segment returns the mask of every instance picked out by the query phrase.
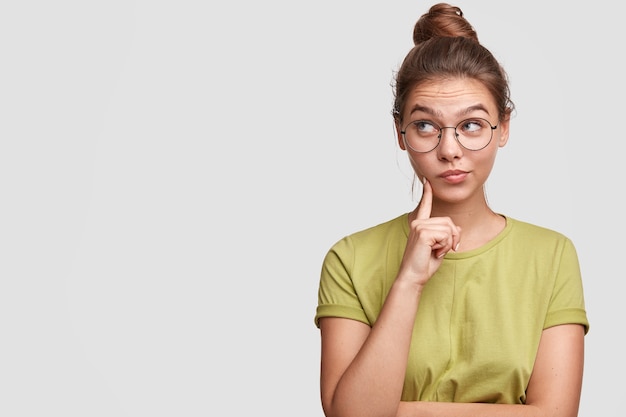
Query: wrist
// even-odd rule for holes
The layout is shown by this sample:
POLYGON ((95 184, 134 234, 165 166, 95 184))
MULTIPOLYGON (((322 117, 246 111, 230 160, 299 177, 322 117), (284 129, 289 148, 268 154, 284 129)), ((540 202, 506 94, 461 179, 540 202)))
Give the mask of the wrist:
POLYGON ((417 296, 420 296, 423 290, 425 283, 412 277, 410 279, 402 274, 397 276, 393 286, 403 293, 413 293, 417 296))

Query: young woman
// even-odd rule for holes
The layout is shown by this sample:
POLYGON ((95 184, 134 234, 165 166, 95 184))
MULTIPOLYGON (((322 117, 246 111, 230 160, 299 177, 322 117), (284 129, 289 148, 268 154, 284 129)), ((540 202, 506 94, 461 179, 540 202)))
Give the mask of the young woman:
POLYGON ((510 118, 513 109, 506 74, 492 54, 479 43, 477 35, 459 8, 438 3, 419 19, 414 28, 414 47, 404 59, 396 78, 394 116, 399 146, 405 151, 424 191, 416 210, 341 239, 328 252, 323 262, 315 322, 321 331, 321 400, 326 417, 462 416, 532 416, 575 417, 578 412, 583 370, 584 336, 588 330, 579 265, 573 243, 562 234, 494 212, 486 201, 484 187, 499 149, 507 144, 510 118))

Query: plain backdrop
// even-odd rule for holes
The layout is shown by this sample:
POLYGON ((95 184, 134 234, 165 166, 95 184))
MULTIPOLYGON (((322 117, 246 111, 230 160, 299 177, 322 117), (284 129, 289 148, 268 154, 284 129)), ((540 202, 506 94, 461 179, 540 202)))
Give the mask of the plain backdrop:
MULTIPOLYGON (((319 396, 319 333, 313 323, 321 261, 329 246, 348 233, 385 221, 414 207, 420 194, 411 192, 412 175, 403 152, 396 145, 391 116, 393 74, 411 46, 413 23, 432 3, 413 1, 238 1, 140 0, 62 1, 2 1, 0 9, 0 412, 4 416, 279 416, 322 417, 319 396)), ((591 330, 586 338, 586 365, 580 417, 623 416, 624 337, 623 202, 624 110, 623 15, 617 1, 599 0, 594 2, 465 0, 456 2, 509 74, 516 109, 509 144, 501 150, 486 192, 495 211, 560 231, 573 239, 579 253, 591 330)))

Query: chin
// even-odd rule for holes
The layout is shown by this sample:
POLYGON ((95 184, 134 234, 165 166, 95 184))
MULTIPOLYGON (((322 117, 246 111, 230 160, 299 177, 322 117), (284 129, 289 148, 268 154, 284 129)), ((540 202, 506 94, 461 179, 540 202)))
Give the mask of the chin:
MULTIPOLYGON (((475 190, 471 189, 468 187, 464 187, 460 184, 451 185, 447 184, 445 187, 438 187, 437 189, 433 188, 434 197, 443 202, 450 204, 460 204, 465 202, 471 200, 474 195, 475 190)), ((480 195, 483 195, 482 190, 480 195)))

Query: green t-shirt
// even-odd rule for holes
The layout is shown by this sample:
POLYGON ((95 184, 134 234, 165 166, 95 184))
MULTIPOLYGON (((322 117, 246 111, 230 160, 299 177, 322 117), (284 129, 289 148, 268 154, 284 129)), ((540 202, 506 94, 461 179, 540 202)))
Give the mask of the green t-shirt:
MULTIPOLYGON (((506 228, 490 242, 475 250, 458 253, 450 252, 424 289, 416 316, 402 397, 403 401, 478 402, 515 404, 525 402, 525 392, 533 367, 542 330, 559 324, 574 323, 584 325, 586 334, 589 328, 584 302, 582 283, 577 255, 571 240, 557 232, 507 217, 506 228)), ((376 321, 389 290, 396 277, 406 244, 409 230, 408 215, 404 214, 397 218, 341 239, 328 251, 322 266, 315 325, 321 317, 342 317, 361 321, 371 326, 376 321)))

